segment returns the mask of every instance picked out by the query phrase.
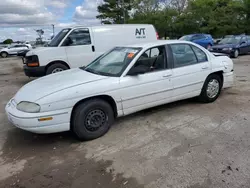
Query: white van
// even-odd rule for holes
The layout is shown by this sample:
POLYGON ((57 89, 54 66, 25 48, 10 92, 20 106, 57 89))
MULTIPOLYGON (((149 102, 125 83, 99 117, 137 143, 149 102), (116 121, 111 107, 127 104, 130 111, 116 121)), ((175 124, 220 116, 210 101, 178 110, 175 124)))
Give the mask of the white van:
POLYGON ((79 26, 65 29, 61 30, 53 39, 50 43, 48 47, 45 47, 34 49, 28 52, 24 60, 24 71, 27 76, 32 77, 38 77, 62 71, 67 69, 74 68, 87 65, 99 56, 108 50, 116 46, 122 45, 121 46, 133 44, 137 43, 152 42, 156 41, 158 39, 158 35, 153 25, 143 24, 137 24, 133 25, 128 24, 124 25, 105 25, 90 27, 79 26))

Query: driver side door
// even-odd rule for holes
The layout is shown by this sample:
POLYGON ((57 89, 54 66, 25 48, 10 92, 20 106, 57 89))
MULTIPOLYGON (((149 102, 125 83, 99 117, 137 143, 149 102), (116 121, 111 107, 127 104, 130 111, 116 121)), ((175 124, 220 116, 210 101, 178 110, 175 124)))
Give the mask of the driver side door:
POLYGON ((67 56, 68 61, 72 68, 74 68, 82 66, 87 65, 92 61, 95 59, 95 49, 93 45, 93 41, 91 38, 91 33, 89 29, 87 28, 77 28, 72 31, 65 40, 62 45, 65 49, 67 56))
POLYGON ((167 64, 166 50, 165 46, 159 46, 147 50, 140 56, 132 68, 138 66, 146 66, 148 71, 143 74, 134 75, 132 76, 128 75, 121 77, 120 81, 120 85, 122 89, 120 91, 123 108, 123 111, 125 115, 148 108, 169 102, 172 96, 172 91, 173 87, 171 79, 172 74, 172 70, 170 68, 167 64))
POLYGON ((248 53, 249 45, 247 42, 247 37, 242 37, 241 41, 240 42, 240 53, 243 54, 248 53))

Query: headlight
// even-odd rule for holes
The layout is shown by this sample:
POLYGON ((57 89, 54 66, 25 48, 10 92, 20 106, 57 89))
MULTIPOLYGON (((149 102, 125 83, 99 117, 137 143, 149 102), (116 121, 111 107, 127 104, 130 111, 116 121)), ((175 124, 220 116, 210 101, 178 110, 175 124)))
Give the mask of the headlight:
POLYGON ((39 105, 35 103, 23 101, 21 102, 17 105, 17 109, 24 112, 32 113, 36 113, 40 111, 40 105, 39 105))
POLYGON ((226 51, 231 51, 233 49, 231 48, 224 48, 221 50, 226 51))

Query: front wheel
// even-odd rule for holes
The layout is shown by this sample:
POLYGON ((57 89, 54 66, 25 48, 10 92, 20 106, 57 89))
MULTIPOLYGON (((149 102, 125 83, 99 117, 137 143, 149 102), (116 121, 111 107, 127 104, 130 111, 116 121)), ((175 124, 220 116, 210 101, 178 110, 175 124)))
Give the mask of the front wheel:
POLYGON ((8 53, 6 52, 1 52, 1 57, 4 58, 8 57, 8 53))
POLYGON ((210 50, 212 46, 213 45, 209 44, 207 46, 207 50, 210 50))
POLYGON ((200 101, 206 103, 210 103, 215 101, 219 96, 221 92, 222 86, 222 81, 219 75, 215 74, 211 74, 213 75, 209 75, 204 84, 200 95, 199 98, 200 101))
POLYGON ((63 64, 59 63, 56 63, 51 65, 47 68, 46 75, 47 75, 56 73, 61 72, 68 69, 68 67, 63 64))
POLYGON ((239 55, 239 51, 240 50, 236 49, 233 55, 234 58, 237 58, 239 55))
POLYGON ((94 99, 84 102, 77 106, 72 115, 72 124, 71 126, 72 130, 79 139, 84 141, 91 140, 98 138, 102 136, 107 133, 114 121, 114 113, 112 108, 109 103, 100 99, 94 99))

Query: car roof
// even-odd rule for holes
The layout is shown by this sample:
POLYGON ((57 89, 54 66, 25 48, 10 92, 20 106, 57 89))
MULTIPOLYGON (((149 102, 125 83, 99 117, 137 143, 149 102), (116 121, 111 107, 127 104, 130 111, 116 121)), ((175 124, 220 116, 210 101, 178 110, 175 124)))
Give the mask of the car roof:
POLYGON ((95 25, 91 26, 83 25, 75 25, 67 28, 71 29, 80 28, 86 27, 84 28, 98 28, 113 27, 119 27, 134 26, 151 26, 151 24, 108 24, 106 25, 95 25))
POLYGON ((142 48, 149 48, 155 46, 161 45, 174 44, 182 44, 180 43, 192 44, 192 43, 188 41, 172 40, 158 40, 158 41, 146 43, 142 43, 130 45, 125 45, 124 47, 142 48))

